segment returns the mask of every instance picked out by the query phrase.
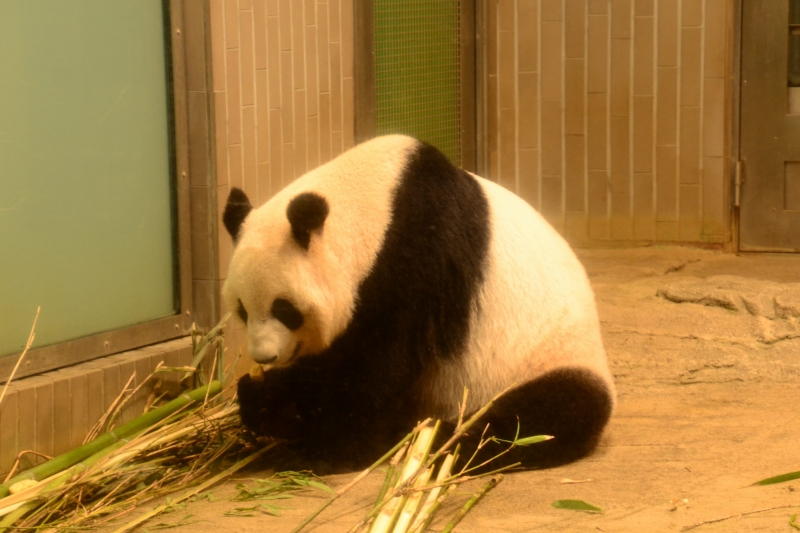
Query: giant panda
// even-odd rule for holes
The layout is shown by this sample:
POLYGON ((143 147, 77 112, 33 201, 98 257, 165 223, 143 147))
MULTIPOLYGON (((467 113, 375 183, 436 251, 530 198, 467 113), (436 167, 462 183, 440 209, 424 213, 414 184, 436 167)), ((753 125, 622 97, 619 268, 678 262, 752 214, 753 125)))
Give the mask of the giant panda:
MULTIPOLYGON (((507 439, 548 433, 556 438, 536 445, 515 448, 502 459, 529 467, 551 467, 582 458, 594 449, 615 405, 615 390, 603 346, 593 293, 581 264, 561 236, 522 199, 498 185, 457 168, 435 147, 406 136, 390 135, 366 141, 294 181, 256 210, 241 189, 232 188, 222 219, 235 244, 223 293, 226 304, 247 325, 247 354, 257 363, 268 365, 262 381, 245 374, 237 383, 241 419, 254 433, 290 440, 297 455, 330 472, 362 468, 382 455, 420 420, 430 416, 443 421, 443 439, 456 423, 465 386, 469 391, 466 413, 476 411, 498 393, 510 387, 466 438, 465 446, 476 445, 488 423, 487 435, 507 439)), ((480 453, 494 455, 508 445, 491 443, 480 453)))

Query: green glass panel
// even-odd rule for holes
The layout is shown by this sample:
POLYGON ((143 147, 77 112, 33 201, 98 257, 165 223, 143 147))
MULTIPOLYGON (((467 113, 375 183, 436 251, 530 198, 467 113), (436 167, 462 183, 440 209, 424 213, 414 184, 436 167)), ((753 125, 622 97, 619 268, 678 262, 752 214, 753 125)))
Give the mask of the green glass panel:
POLYGON ((460 65, 459 0, 375 0, 374 9, 377 134, 404 133, 412 135, 432 144, 441 150, 456 164, 461 163, 460 120, 460 65))
POLYGON ((18 352, 24 346, 37 305, 42 307, 34 346, 42 346, 175 314, 170 132, 164 10, 161 0, 1 0, 0 5, 0 356, 18 352))

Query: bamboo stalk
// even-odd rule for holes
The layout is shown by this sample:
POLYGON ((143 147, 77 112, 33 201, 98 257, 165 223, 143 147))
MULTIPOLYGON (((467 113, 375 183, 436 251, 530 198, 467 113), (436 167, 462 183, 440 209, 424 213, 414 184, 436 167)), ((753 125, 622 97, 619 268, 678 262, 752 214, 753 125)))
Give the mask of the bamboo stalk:
POLYGON ((187 371, 181 379, 183 381, 195 374, 196 370, 199 368, 200 364, 205 357, 208 350, 221 335, 224 325, 231 315, 231 312, 228 312, 215 327, 210 330, 207 334, 203 335, 193 348, 194 356, 192 361, 189 366, 195 369, 191 371, 187 371))
MULTIPOLYGON (((431 489, 419 513, 417 518, 412 525, 409 530, 414 531, 418 529, 427 519, 436 503, 442 488, 441 486, 437 486, 431 489)), ((446 455, 438 472, 435 483, 438 484, 450 476, 451 469, 457 456, 457 453, 446 455)))
POLYGON ((278 444, 274 442, 260 450, 239 461, 224 471, 203 483, 172 500, 167 504, 163 504, 144 514, 120 528, 116 529, 113 533, 123 533, 130 530, 163 512, 170 507, 187 499, 207 489, 241 469, 260 457, 278 444))
POLYGON ((436 499, 435 501, 429 509, 426 517, 423 523, 415 529, 410 530, 414 533, 424 533, 427 529, 433 520, 436 512, 441 504, 455 489, 456 485, 448 485, 445 489, 436 499))
POLYGON ((217 394, 221 389, 221 384, 215 380, 208 386, 204 386, 187 393, 183 394, 176 399, 98 437, 92 441, 39 465, 20 474, 0 485, 0 501, 9 494, 9 488, 16 483, 25 480, 41 481, 76 464, 103 449, 129 436, 162 420, 184 406, 204 398, 208 389, 212 389, 212 394, 217 394))
MULTIPOLYGON (((434 427, 427 426, 421 429, 408 454, 401 474, 396 486, 407 483, 410 477, 416 473, 419 468, 426 460, 434 438, 439 426, 438 420, 434 427)), ((396 496, 382 505, 372 524, 369 533, 387 533, 392 531, 399 517, 409 498, 407 494, 396 496)))
POLYGON ((349 483, 340 489, 328 500, 289 533, 298 533, 303 529, 315 518, 342 495, 352 488, 356 484, 391 457, 420 431, 423 427, 427 426, 430 419, 426 419, 400 441, 395 446, 369 467, 363 471, 349 483))
POLYGON ((490 490, 502 481, 504 477, 502 474, 499 474, 492 478, 478 491, 469 499, 454 517, 445 527, 440 533, 450 533, 477 502, 490 490))
POLYGON ((423 463, 404 483, 400 483, 381 505, 377 507, 349 530, 349 533, 353 533, 360 530, 363 526, 374 518, 378 513, 380 508, 387 503, 392 498, 396 497, 408 489, 409 484, 413 483, 416 479, 424 470, 428 468, 442 455, 448 451, 457 440, 491 408, 496 400, 512 388, 512 385, 493 397, 490 401, 477 411, 465 422, 457 426, 451 438, 423 463))
MULTIPOLYGON (((423 495, 423 491, 418 491, 410 494, 401 510, 395 526, 392 533, 406 533, 411 525, 413 519, 416 514, 423 495)), ((433 469, 432 467, 425 470, 417 479, 414 485, 416 487, 422 487, 427 483, 432 473, 433 469)))
POLYGON ((384 481, 375 503, 377 507, 383 500, 388 489, 396 482, 395 475, 397 466, 402 459, 408 447, 407 442, 395 455, 391 460, 388 467, 384 481))
POLYGON ((79 475, 108 455, 122 447, 142 432, 138 432, 128 438, 123 439, 101 450, 58 475, 39 483, 39 490, 35 491, 26 491, 13 496, 25 495, 26 500, 19 502, 21 505, 7 514, 3 512, 17 504, 14 503, 0 510, 0 516, 6 515, 0 523, 0 533, 4 532, 18 520, 29 512, 46 503, 38 499, 31 499, 45 494, 62 486, 74 477, 79 475), (34 492, 28 496, 28 492, 34 492))

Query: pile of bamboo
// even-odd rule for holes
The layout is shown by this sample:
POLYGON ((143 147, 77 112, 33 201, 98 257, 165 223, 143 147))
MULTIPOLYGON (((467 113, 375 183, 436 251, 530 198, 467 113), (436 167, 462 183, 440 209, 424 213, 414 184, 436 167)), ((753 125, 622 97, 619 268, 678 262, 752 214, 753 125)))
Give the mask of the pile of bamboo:
MULTIPOLYGON (((123 425, 112 427, 117 414, 138 389, 125 391, 87 437, 88 443, 17 475, 10 474, 0 486, 0 533, 15 530, 59 531, 95 526, 120 517, 154 499, 181 490, 185 492, 118 528, 115 533, 127 531, 209 488, 259 458, 278 443, 268 439, 257 439, 241 426, 235 395, 220 394, 229 374, 219 371, 220 380, 213 380, 157 407, 153 405, 141 416, 123 425)), ((470 458, 458 472, 453 471, 460 451, 457 442, 491 406, 492 401, 464 422, 463 418, 467 395, 466 390, 455 433, 439 449, 431 451, 440 424, 426 419, 381 458, 332 495, 322 506, 295 527, 293 533, 301 531, 329 506, 369 474, 388 461, 384 482, 373 507, 350 531, 376 533, 421 533, 426 531, 440 505, 458 484, 481 477, 490 477, 489 481, 465 503, 443 531, 450 531, 480 498, 504 479, 501 473, 517 464, 475 476, 476 469, 484 469, 496 457, 477 465, 471 466, 479 450, 492 439, 482 440, 470 458)), ((223 348, 222 327, 226 319, 204 336, 193 333, 194 359, 190 367, 158 369, 185 372, 183 383, 203 377, 198 370, 207 354, 214 353, 211 376, 221 367, 223 348)), ((502 456, 515 446, 532 444, 552 437, 538 436, 510 441, 502 456)))
POLYGON ((375 469, 389 461, 383 484, 373 507, 361 520, 350 529, 348 533, 423 533, 427 530, 441 504, 453 491, 457 485, 479 478, 490 478, 483 486, 469 498, 441 532, 449 533, 483 496, 503 480, 503 472, 518 467, 520 463, 514 463, 492 471, 483 471, 491 463, 517 446, 525 446, 549 440, 553 437, 544 435, 521 438, 517 435, 513 441, 507 441, 508 447, 497 455, 477 465, 472 464, 480 449, 490 442, 499 442, 494 437, 482 439, 470 457, 457 472, 453 469, 460 452, 460 447, 457 442, 492 406, 494 402, 502 393, 484 406, 467 420, 463 420, 468 391, 465 390, 458 422, 452 436, 436 451, 431 449, 440 425, 438 421, 434 423, 429 419, 421 423, 382 457, 341 489, 290 532, 299 533, 323 511, 375 469))
MULTIPOLYGON (((274 446, 274 442, 258 442, 242 428, 235 398, 220 394, 224 388, 219 380, 210 380, 207 384, 181 394, 176 398, 159 406, 160 399, 154 399, 146 412, 128 423, 113 427, 118 414, 139 390, 126 388, 90 433, 83 445, 16 475, 13 470, 0 486, 0 533, 17 529, 54 531, 99 524, 118 517, 153 499, 193 485, 203 484, 238 470, 274 446)), ((193 331, 194 358, 191 366, 179 368, 157 368, 155 373, 167 371, 184 373, 183 385, 204 378, 198 370, 207 353, 216 355, 210 369, 213 376, 223 352, 222 326, 226 319, 204 336, 193 331)), ((153 373, 143 384, 155 382, 153 373)), ((28 346, 35 335, 32 330, 28 346)))

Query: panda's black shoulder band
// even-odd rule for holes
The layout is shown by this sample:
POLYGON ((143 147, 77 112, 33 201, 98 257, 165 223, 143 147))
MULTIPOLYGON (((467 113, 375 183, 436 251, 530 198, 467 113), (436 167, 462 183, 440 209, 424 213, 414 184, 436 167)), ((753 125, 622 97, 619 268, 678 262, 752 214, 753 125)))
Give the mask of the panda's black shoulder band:
POLYGON ((223 222, 227 230, 235 242, 239 240, 241 228, 244 221, 253 208, 246 194, 239 188, 233 187, 231 189, 223 215, 223 222))
POLYGON ((307 192, 298 195, 289 203, 286 214, 291 226, 293 236, 301 247, 308 249, 310 244, 311 232, 320 229, 323 225, 329 213, 328 201, 317 193, 307 192))

